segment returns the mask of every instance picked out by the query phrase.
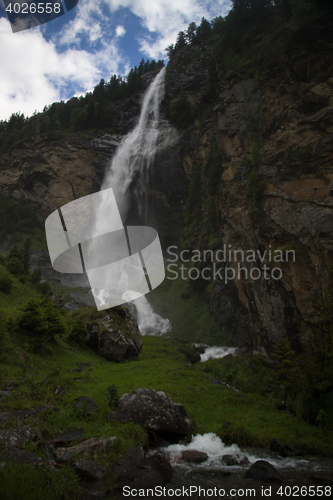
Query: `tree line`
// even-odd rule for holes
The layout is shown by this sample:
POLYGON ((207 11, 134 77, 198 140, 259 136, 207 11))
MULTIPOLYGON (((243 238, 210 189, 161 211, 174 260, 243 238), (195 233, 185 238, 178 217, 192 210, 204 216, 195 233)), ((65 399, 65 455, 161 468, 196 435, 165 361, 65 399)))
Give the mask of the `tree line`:
POLYGON ((139 65, 132 68, 126 77, 112 75, 109 81, 101 79, 92 92, 88 92, 84 96, 74 97, 67 101, 56 102, 49 106, 45 106, 43 112, 36 112, 30 117, 26 117, 23 113, 17 112, 12 114, 8 120, 0 121, 0 154, 8 151, 19 142, 37 133, 54 133, 62 130, 78 132, 93 129, 109 130, 111 132, 115 124, 116 115, 114 111, 114 102, 120 99, 133 97, 142 90, 144 83, 143 74, 160 69, 164 66, 164 61, 146 60, 142 59, 139 65))

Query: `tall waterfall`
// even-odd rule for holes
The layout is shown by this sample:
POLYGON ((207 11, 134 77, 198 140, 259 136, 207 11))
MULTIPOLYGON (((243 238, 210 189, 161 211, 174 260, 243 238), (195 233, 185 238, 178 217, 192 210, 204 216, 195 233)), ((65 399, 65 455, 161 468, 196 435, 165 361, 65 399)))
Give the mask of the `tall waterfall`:
POLYGON ((159 131, 159 112, 160 104, 164 94, 164 80, 166 68, 163 68, 158 74, 150 85, 144 97, 139 120, 134 130, 127 135, 120 145, 113 159, 103 182, 102 189, 113 188, 118 207, 124 224, 128 224, 129 218, 137 224, 147 224, 148 206, 148 190, 149 170, 156 154, 159 131))
MULTIPOLYGON (((156 156, 159 137, 165 126, 160 127, 159 110, 164 93, 164 87, 165 67, 158 74, 150 85, 144 97, 139 120, 135 128, 124 139, 118 148, 103 181, 101 191, 112 187, 123 224, 147 225, 148 219, 148 192, 149 170, 156 156)), ((140 331, 144 334, 162 334, 171 330, 171 323, 154 312, 145 296, 138 297, 138 293, 129 290, 122 297, 132 303, 131 310, 136 317, 140 331)), ((103 304, 107 298, 107 290, 100 290, 97 297, 103 304)), ((110 220, 98 221, 98 225, 110 224, 110 220)), ((164 141, 163 137, 160 142, 164 141)))

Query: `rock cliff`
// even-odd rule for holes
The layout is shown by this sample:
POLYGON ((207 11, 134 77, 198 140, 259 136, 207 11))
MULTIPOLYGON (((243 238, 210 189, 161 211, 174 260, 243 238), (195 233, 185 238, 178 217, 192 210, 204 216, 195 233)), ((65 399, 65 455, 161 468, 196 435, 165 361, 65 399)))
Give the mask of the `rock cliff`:
MULTIPOLYGON (((269 353, 278 338, 286 334, 296 349, 306 346, 318 318, 315 301, 323 298, 323 288, 328 287, 333 263, 333 60, 332 56, 333 40, 331 17, 318 16, 291 23, 256 38, 252 51, 245 59, 221 63, 219 54, 213 42, 184 46, 171 57, 166 76, 166 93, 161 112, 181 129, 162 123, 166 130, 150 175, 151 224, 159 230, 164 250, 170 244, 179 244, 184 249, 213 250, 215 261, 223 271, 213 279, 198 279, 192 284, 201 290, 221 328, 238 345, 263 346, 269 353), (237 257, 226 262, 217 262, 215 253, 225 247, 233 251, 239 250, 237 257), (235 269, 236 278, 225 281, 226 267, 235 269), (174 120, 175 110, 178 117, 185 110, 184 125, 174 120), (237 279, 238 264, 245 268, 237 279), (251 250, 256 258, 245 260, 251 250), (259 274, 249 273, 254 266, 259 274), (268 270, 265 278, 264 265, 268 270)), ((71 200, 99 190, 104 173, 123 134, 133 127, 138 115, 141 96, 133 103, 120 108, 119 135, 80 136, 66 135, 56 138, 38 135, 0 158, 0 183, 3 194, 30 199, 42 217, 71 200)), ((213 267, 213 262, 201 263, 195 267, 213 267)))

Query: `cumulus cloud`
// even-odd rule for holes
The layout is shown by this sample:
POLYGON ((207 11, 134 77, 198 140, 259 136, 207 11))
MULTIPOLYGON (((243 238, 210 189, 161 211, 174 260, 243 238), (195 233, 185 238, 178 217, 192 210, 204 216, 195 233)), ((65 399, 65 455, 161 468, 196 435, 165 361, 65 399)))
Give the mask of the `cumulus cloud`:
MULTIPOLYGON (((6 119, 14 112, 20 111, 30 116, 35 110, 41 111, 45 105, 67 97, 66 89, 69 85, 73 89, 72 94, 92 88, 103 75, 107 68, 108 73, 118 73, 119 65, 123 65, 123 59, 115 45, 105 45, 96 53, 70 48, 60 53, 53 42, 45 40, 39 27, 19 33, 1 36, 0 69, 0 119, 6 119)), ((8 21, 0 17, 0 32, 6 30, 8 21)))
POLYGON ((0 119, 6 119, 14 112, 20 111, 30 116, 35 110, 41 111, 46 104, 78 94, 94 87, 99 80, 111 74, 127 74, 130 68, 129 59, 120 49, 121 38, 127 31, 126 21, 128 12, 135 16, 141 29, 137 31, 137 44, 142 53, 148 57, 157 59, 165 57, 164 50, 170 43, 174 43, 178 32, 186 29, 190 22, 200 23, 201 18, 205 17, 209 20, 218 15, 225 15, 230 7, 230 0, 98 0, 81 0, 73 12, 75 16, 71 21, 64 24, 60 32, 50 35, 47 24, 12 35, 9 20, 0 16, 0 90, 0 119))

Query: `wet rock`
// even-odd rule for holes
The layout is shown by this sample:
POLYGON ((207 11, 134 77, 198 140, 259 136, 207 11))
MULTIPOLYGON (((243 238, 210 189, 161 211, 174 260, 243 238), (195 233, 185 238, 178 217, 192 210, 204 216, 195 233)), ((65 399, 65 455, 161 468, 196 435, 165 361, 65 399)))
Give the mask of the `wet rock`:
POLYGON ((186 450, 182 451, 182 457, 188 462, 196 463, 200 463, 205 461, 208 459, 208 455, 204 452, 200 452, 195 450, 186 450))
POLYGON ((118 402, 117 408, 110 416, 110 420, 124 422, 132 422, 140 424, 142 427, 160 434, 171 435, 179 437, 190 434, 193 429, 193 424, 188 418, 185 408, 181 404, 173 402, 164 392, 146 388, 142 388, 134 391, 132 393, 123 395, 118 402))
POLYGON ((117 479, 119 483, 123 484, 132 488, 153 488, 157 486, 165 486, 172 477, 173 471, 169 462, 162 453, 157 453, 147 458, 146 458, 135 464, 128 466, 119 474, 117 479))
POLYGON ((58 446, 66 443, 74 441, 80 438, 84 434, 85 430, 85 428, 78 428, 76 429, 67 429, 58 434, 50 441, 49 442, 53 444, 58 446))
POLYGON ((87 396, 80 396, 79 398, 75 399, 75 404, 76 408, 81 409, 86 408, 86 415, 89 416, 93 413, 95 405, 95 401, 91 398, 87 396))
POLYGON ((26 426, 22 427, 9 429, 0 430, 0 445, 6 448, 13 447, 20 448, 24 445, 32 441, 36 442, 40 441, 40 438, 36 431, 30 427, 26 426))
POLYGON ((249 463, 249 461, 247 457, 243 455, 244 456, 238 455, 223 455, 221 460, 223 464, 227 465, 228 466, 233 466, 248 465, 249 463))
POLYGON ((197 352, 192 351, 183 349, 181 349, 178 351, 185 355, 190 362, 192 364, 196 364, 194 363, 200 362, 201 358, 199 353, 197 352))
POLYGON ((68 448, 58 448, 55 453, 57 460, 64 462, 68 462, 72 460, 75 456, 89 457, 95 455, 99 455, 104 453, 111 448, 115 444, 117 439, 116 437, 104 438, 99 438, 95 437, 87 440, 75 446, 68 448))
POLYGON ((283 445, 282 443, 275 439, 273 439, 270 444, 270 452, 279 455, 283 457, 288 457, 297 456, 301 455, 301 452, 296 448, 292 446, 287 445, 283 445))
POLYGON ((78 459, 73 462, 73 465, 76 471, 81 475, 88 481, 99 481, 104 479, 106 475, 107 470, 105 466, 94 461, 88 460, 84 460, 78 459))
POLYGON ((264 460, 258 460, 247 470, 245 474, 245 478, 253 479, 254 480, 264 482, 274 482, 279 483, 284 482, 280 477, 277 472, 273 465, 268 462, 264 460))

